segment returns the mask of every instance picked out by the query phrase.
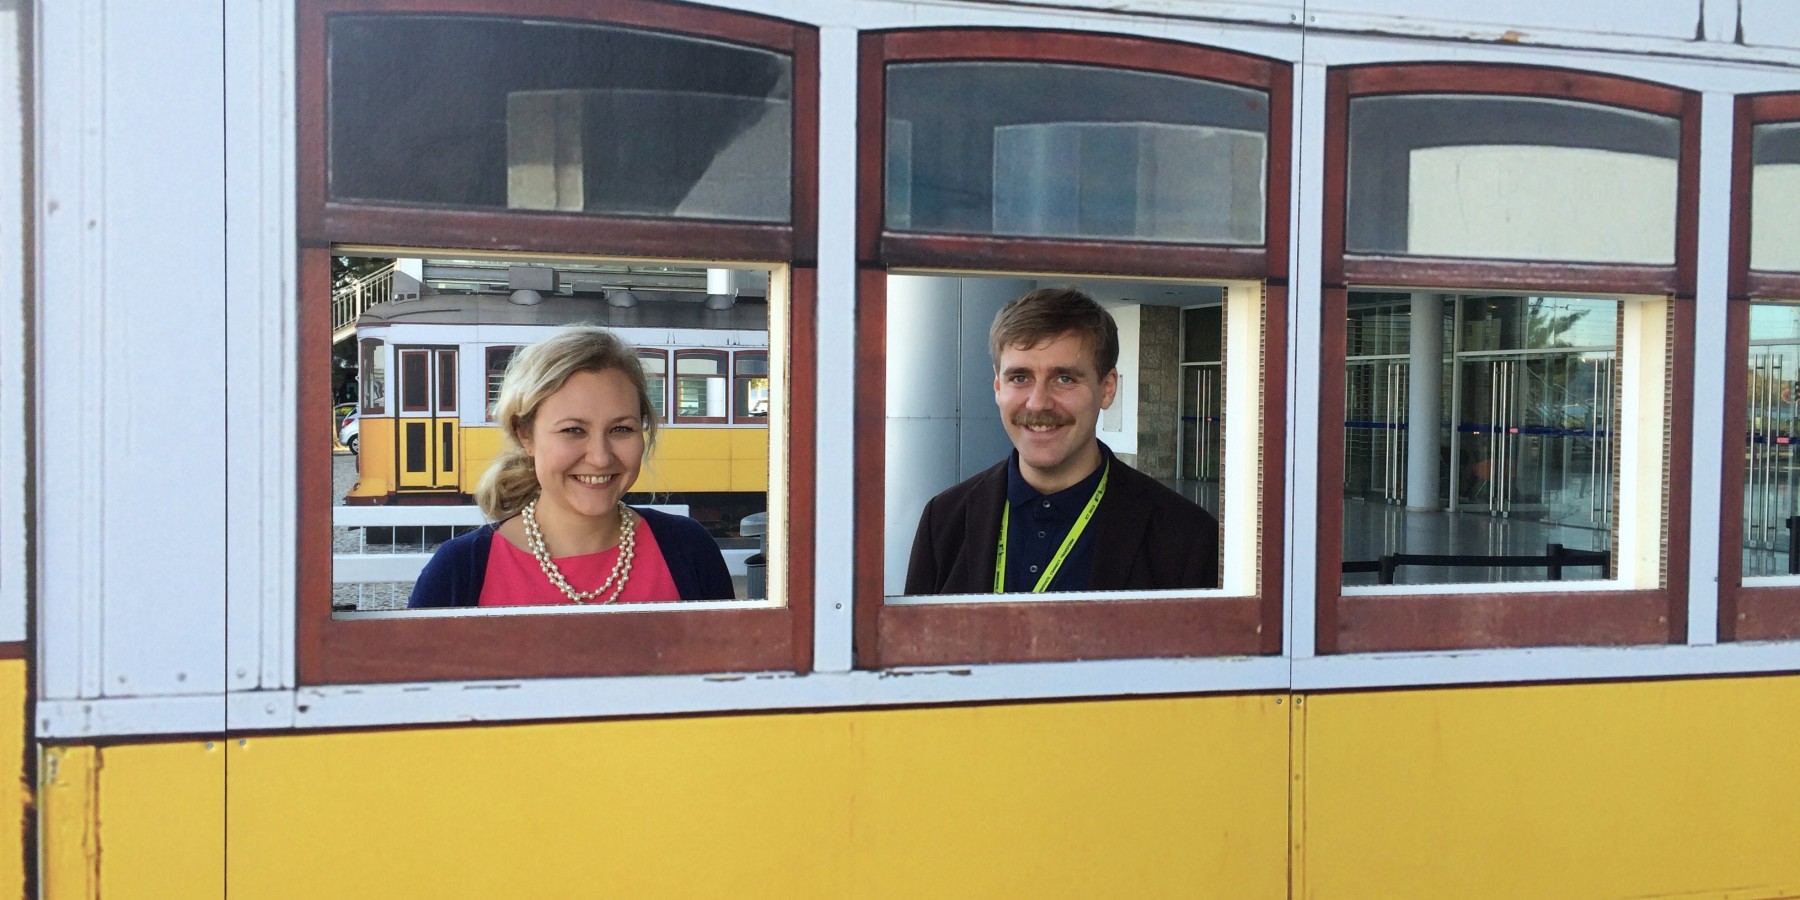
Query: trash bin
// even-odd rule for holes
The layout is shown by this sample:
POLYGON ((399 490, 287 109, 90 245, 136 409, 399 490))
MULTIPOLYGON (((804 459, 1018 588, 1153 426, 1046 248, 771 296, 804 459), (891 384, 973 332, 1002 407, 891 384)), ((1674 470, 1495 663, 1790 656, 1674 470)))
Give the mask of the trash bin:
POLYGON ((746 559, 746 599, 765 599, 767 592, 766 535, 768 516, 767 512, 759 512, 744 517, 739 523, 739 533, 741 537, 759 537, 758 551, 746 559))

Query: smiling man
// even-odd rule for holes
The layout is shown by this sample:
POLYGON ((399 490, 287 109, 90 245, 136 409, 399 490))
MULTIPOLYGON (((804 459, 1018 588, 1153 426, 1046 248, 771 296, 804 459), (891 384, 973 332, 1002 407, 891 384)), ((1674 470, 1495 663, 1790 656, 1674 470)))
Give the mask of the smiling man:
POLYGON ((1089 296, 1075 289, 1035 289, 1001 308, 989 333, 995 368, 995 401, 1014 450, 1009 458, 934 497, 925 507, 913 545, 905 586, 906 594, 988 593, 1217 587, 1218 527, 1211 515, 1169 488, 1125 465, 1095 436, 1099 415, 1113 403, 1119 384, 1117 327, 1110 315, 1089 296))

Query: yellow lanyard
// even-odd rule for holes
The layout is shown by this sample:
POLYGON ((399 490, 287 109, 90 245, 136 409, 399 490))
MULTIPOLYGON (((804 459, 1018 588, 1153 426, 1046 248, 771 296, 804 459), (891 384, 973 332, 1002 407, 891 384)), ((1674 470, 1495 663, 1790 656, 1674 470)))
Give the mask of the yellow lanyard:
MULTIPOLYGON (((1042 574, 1031 592, 1036 593, 1044 592, 1053 579, 1079 539, 1096 510, 1105 492, 1110 472, 1110 461, 1108 461, 1096 489, 1051 561, 1042 574)), ((1006 570, 1007 540, 1009 531, 1011 502, 1007 500, 1004 504, 998 545, 994 584, 994 593, 1004 593, 1006 570)))

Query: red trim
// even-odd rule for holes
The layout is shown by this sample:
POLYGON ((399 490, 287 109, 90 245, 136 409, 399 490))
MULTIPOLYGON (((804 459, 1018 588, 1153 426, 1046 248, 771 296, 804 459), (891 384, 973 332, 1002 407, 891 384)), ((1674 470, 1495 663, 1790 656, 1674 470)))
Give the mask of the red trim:
POLYGON ((1800 92, 1737 97, 1735 104, 1729 286, 1722 450, 1718 636, 1721 641, 1786 640, 1800 638, 1800 587, 1744 587, 1742 562, 1746 442, 1749 426, 1746 406, 1751 309, 1753 300, 1800 300, 1800 273, 1755 271, 1750 268, 1754 128, 1760 124, 1800 121, 1800 92))
POLYGON ((1042 271, 1053 258, 1055 267, 1070 272, 1148 277, 1202 277, 1222 279, 1260 279, 1273 262, 1261 246, 1240 248, 1123 241, 1087 241, 913 233, 883 233, 880 242, 880 259, 888 268, 950 268, 980 270, 1042 271))
POLYGON ((886 62, 972 61, 984 62, 1003 61, 1076 64, 1176 75, 1268 90, 1287 64, 1273 59, 1170 40, 1090 32, 1024 29, 975 28, 936 28, 884 32, 870 35, 879 40, 886 62))
POLYGON ((814 645, 813 630, 815 597, 817 422, 817 319, 818 297, 816 268, 798 267, 791 270, 792 278, 789 307, 789 388, 786 400, 788 453, 787 482, 787 609, 790 613, 791 669, 802 674, 813 669, 814 645))
POLYGON ((942 605, 883 605, 878 615, 879 650, 871 665, 877 667, 1050 661, 1080 659, 1160 658, 1206 656, 1245 656, 1279 652, 1279 633, 1271 651, 1264 636, 1262 602, 1256 597, 985 603, 942 605))
POLYGON ((1412 651, 1549 646, 1603 646, 1681 643, 1684 639, 1670 617, 1669 590, 1607 591, 1559 594, 1546 592, 1438 595, 1349 595, 1341 597, 1336 652, 1412 651))
MULTIPOLYGON (((1569 69, 1497 63, 1430 63, 1422 62, 1341 67, 1333 70, 1344 78, 1347 91, 1352 97, 1403 94, 1460 94, 1501 95, 1582 101, 1679 118, 1686 112, 1684 92, 1659 83, 1569 69)), ((1328 115, 1340 110, 1333 105, 1328 115)))
POLYGON ((855 355, 860 376, 855 380, 853 413, 854 465, 853 507, 857 512, 853 538, 853 581, 855 658, 857 666, 871 669, 882 664, 879 627, 884 609, 884 545, 886 406, 886 271, 864 267, 858 271, 855 323, 855 355))
POLYGON ((881 257, 880 241, 885 222, 885 82, 884 37, 881 33, 866 32, 859 37, 858 82, 857 179, 856 183, 858 218, 856 233, 858 263, 864 265, 878 265, 881 257))
POLYGON ((1677 266, 1646 266, 1492 260, 1414 256, 1399 257, 1345 253, 1338 264, 1344 284, 1359 287, 1394 287, 1474 290, 1543 290, 1552 285, 1558 290, 1606 293, 1677 294, 1681 276, 1677 266))
POLYGON ((427 246, 495 251, 593 254, 595 247, 606 247, 608 255, 777 261, 788 260, 794 252, 793 232, 789 225, 624 217, 510 210, 452 210, 367 203, 330 202, 323 206, 321 242, 390 246, 427 246), (697 248, 705 248, 708 253, 696 255, 697 248))

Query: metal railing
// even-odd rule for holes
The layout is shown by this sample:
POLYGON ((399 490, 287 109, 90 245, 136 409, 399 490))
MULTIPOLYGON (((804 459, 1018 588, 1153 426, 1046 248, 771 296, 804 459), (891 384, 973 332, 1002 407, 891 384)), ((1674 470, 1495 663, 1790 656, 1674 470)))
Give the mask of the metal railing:
POLYGON ((352 276, 333 289, 331 301, 331 329, 334 343, 352 334, 355 322, 368 306, 388 300, 391 296, 395 266, 390 263, 371 273, 360 276, 352 276))

